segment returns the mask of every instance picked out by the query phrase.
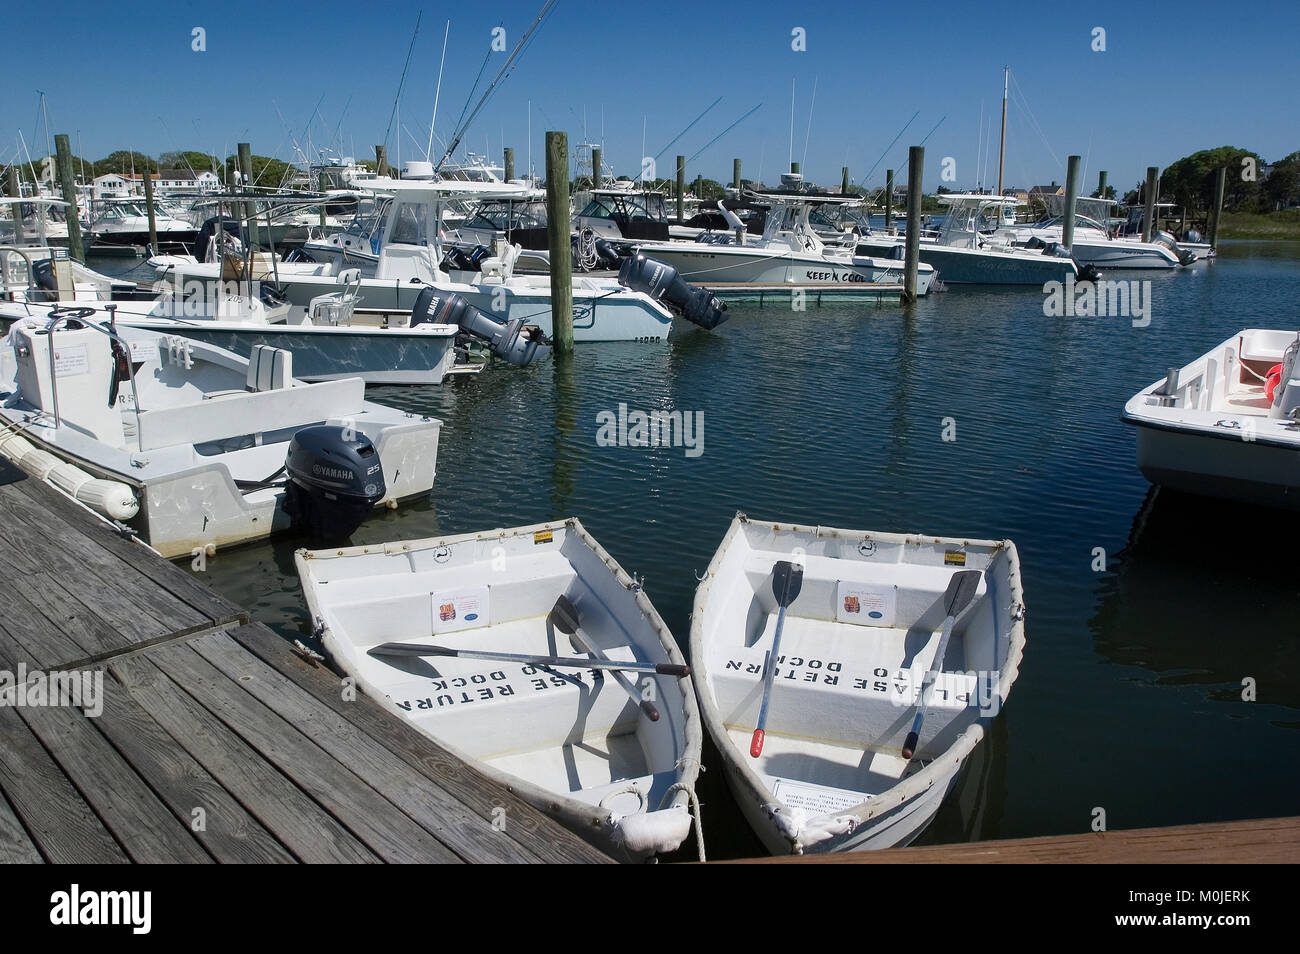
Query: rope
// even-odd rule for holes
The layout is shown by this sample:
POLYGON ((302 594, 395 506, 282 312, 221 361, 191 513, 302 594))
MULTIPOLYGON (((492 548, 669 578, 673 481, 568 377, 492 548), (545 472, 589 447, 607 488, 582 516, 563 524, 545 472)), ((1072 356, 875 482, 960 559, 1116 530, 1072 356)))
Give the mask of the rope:
POLYGON ((682 782, 676 782, 668 789, 660 805, 661 810, 675 791, 680 790, 686 793, 694 823, 693 826, 696 838, 698 858, 701 863, 707 861, 702 828, 702 819, 700 807, 696 793, 692 787, 682 782))
POLYGON ((589 228, 585 228, 577 233, 574 244, 574 265, 579 271, 586 272, 595 270, 599 264, 599 256, 596 250, 595 237, 593 230, 589 228))

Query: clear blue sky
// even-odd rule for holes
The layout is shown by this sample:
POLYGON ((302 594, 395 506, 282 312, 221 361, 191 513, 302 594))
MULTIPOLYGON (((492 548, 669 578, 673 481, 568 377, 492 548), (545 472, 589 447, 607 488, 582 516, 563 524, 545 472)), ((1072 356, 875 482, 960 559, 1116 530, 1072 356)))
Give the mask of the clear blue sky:
MULTIPOLYGON (((1146 165, 1163 166, 1197 149, 1226 145, 1249 147, 1270 161, 1300 148, 1300 4, 1226 5, 1200 0, 1073 4, 966 2, 959 0, 881 4, 772 4, 672 0, 643 4, 561 0, 467 135, 465 145, 499 160, 502 143, 514 146, 519 171, 527 165, 530 98, 533 164, 542 171, 544 131, 563 128, 575 144, 583 135, 601 142, 616 174, 638 175, 645 121, 645 154, 655 155, 719 95, 723 100, 660 158, 659 174, 670 175, 675 154, 691 156, 752 106, 764 105, 689 165, 687 172, 730 181, 732 156, 744 159, 744 175, 773 181, 790 158, 791 84, 795 85, 794 155, 810 178, 834 186, 844 164, 858 183, 915 111, 917 117, 865 183, 882 185, 886 166, 906 169, 906 150, 943 120, 926 143, 926 190, 941 185, 943 157, 955 159, 956 187, 976 185, 981 111, 992 136, 984 182, 995 185, 1003 64, 1023 94, 1009 104, 1005 183, 1023 187, 1063 179, 1067 154, 1084 156, 1084 191, 1094 189, 1100 168, 1122 192, 1142 178, 1146 165), (1092 51, 1093 27, 1105 28, 1106 52, 1092 51), (807 51, 791 50, 793 28, 806 31, 807 51)), ((183 147, 225 155, 246 139, 257 153, 295 159, 293 140, 320 145, 340 136, 344 151, 368 159, 385 134, 417 13, 424 11, 401 104, 400 158, 420 158, 427 142, 444 27, 452 19, 436 132, 450 135, 499 24, 511 48, 543 4, 541 0, 501 0, 492 4, 314 2, 90 3, 67 0, 57 23, 42 4, 9 4, 5 16, 8 51, 26 50, 40 70, 6 71, 0 114, 0 163, 14 161, 21 129, 33 157, 46 153, 37 88, 45 90, 52 132, 67 132, 88 159, 128 147, 154 155, 183 147), (192 27, 206 29, 206 52, 192 51, 192 27)), ((492 53, 481 81, 487 83, 509 54, 492 53)), ((399 132, 388 135, 390 161, 397 160, 399 132)))

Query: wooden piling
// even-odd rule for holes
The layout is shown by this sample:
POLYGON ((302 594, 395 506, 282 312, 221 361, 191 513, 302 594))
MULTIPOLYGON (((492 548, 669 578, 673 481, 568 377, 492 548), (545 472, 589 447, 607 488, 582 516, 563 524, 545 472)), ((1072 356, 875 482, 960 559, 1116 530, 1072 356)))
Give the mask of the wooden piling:
POLYGON ((601 187, 601 173, 602 153, 600 148, 592 147, 592 173, 591 188, 596 189, 601 187))
POLYGON ((1099 172, 1098 183, 1098 196, 1104 200, 1106 197, 1108 172, 1104 170, 1099 172))
POLYGON ((790 165, 790 172, 793 174, 800 174, 801 170, 801 166, 799 162, 792 161, 790 165))
POLYGON ((911 146, 909 150, 908 204, 906 230, 906 245, 903 300, 907 302, 914 302, 916 298, 917 277, 919 261, 919 248, 924 148, 920 146, 911 146))
POLYGON ((842 175, 841 194, 848 194, 849 188, 849 171, 848 167, 842 167, 842 175))
POLYGON ((685 160, 685 156, 679 155, 676 158, 676 224, 682 224, 684 217, 685 160))
POLYGON ((1080 164, 1081 156, 1072 155, 1067 158, 1067 174, 1065 210, 1062 229, 1062 244, 1067 248, 1072 248, 1074 233, 1076 211, 1075 206, 1078 197, 1080 164))
POLYGON ((1159 171, 1158 167, 1148 167, 1146 180, 1143 231, 1143 242, 1150 242, 1155 231, 1156 197, 1158 175, 1159 171))
MULTIPOLYGON (((327 224, 327 207, 324 201, 319 208, 319 225, 323 230, 327 224)), ((327 174, 323 171, 318 174, 318 181, 319 191, 324 195, 327 191, 327 174)))
POLYGON ((508 182, 514 179, 514 149, 510 147, 504 147, 504 179, 508 182))
POLYGON ((386 160, 386 147, 382 145, 375 145, 376 165, 376 175, 381 176, 387 176, 391 172, 386 160))
MULTIPOLYGON (((257 209, 255 202, 245 202, 242 206, 242 214, 245 224, 250 253, 260 246, 260 233, 256 218, 257 209)), ((239 143, 237 148, 239 164, 243 180, 243 191, 252 192, 253 176, 251 158, 251 148, 249 143, 239 143)))
POLYGON ((733 188, 737 190, 741 189, 741 159, 736 157, 733 161, 733 188))
POLYGON ((566 354, 573 352, 572 248, 571 250, 567 133, 548 130, 545 136, 546 146, 546 194, 548 245, 549 249, 553 347, 557 353, 566 354))
POLYGON ((1210 232, 1209 240, 1212 247, 1217 250, 1217 239, 1225 192, 1227 167, 1225 166, 1220 168, 1216 179, 1214 209, 1210 232))
POLYGON ((894 169, 887 169, 886 174, 885 205, 885 226, 886 232, 892 234, 893 223, 892 199, 894 188, 894 169))
POLYGON ((84 264, 85 256, 77 207, 77 190, 72 168, 69 136, 65 134, 55 134, 56 152, 56 165, 64 200, 69 203, 66 217, 68 232, 68 247, 70 257, 84 264))
POLYGON ((154 198, 154 189, 150 172, 146 169, 143 175, 143 181, 148 224, 149 244, 154 254, 159 254, 159 250, 156 225, 156 216, 154 198))

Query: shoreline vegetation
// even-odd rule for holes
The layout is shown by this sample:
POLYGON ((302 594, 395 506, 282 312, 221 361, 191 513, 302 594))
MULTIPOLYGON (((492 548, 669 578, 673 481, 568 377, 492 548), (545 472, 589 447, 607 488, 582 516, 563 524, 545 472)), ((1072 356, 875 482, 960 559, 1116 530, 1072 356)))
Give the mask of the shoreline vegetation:
POLYGON ((1300 240, 1300 208, 1279 210, 1271 213, 1223 212, 1219 233, 1220 239, 1245 239, 1300 240))

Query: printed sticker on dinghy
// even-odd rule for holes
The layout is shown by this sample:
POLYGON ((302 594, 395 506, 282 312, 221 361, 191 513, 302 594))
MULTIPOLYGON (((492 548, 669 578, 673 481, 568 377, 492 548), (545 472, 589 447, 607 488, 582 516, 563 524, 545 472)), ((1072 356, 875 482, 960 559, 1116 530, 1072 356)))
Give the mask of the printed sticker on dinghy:
MULTIPOLYGON (((560 690, 588 694, 601 690, 606 685, 604 672, 600 670, 558 668, 554 669, 533 666, 508 664, 494 669, 464 674, 403 681, 386 687, 385 692, 397 706, 407 712, 418 714, 500 702, 510 699, 532 698, 542 694, 549 696, 560 690)), ((436 663, 436 657, 429 657, 427 661, 436 663)))
POLYGON ((895 624, 898 585, 880 586, 841 580, 837 582, 836 615, 837 621, 862 625, 892 628, 895 624))
POLYGON ((812 817, 845 811, 862 803, 868 797, 863 794, 791 781, 787 779, 776 779, 772 787, 773 794, 790 809, 804 812, 808 817, 812 817))
POLYGON ((484 585, 453 590, 435 591, 431 594, 434 634, 440 634, 489 625, 489 588, 484 585))

